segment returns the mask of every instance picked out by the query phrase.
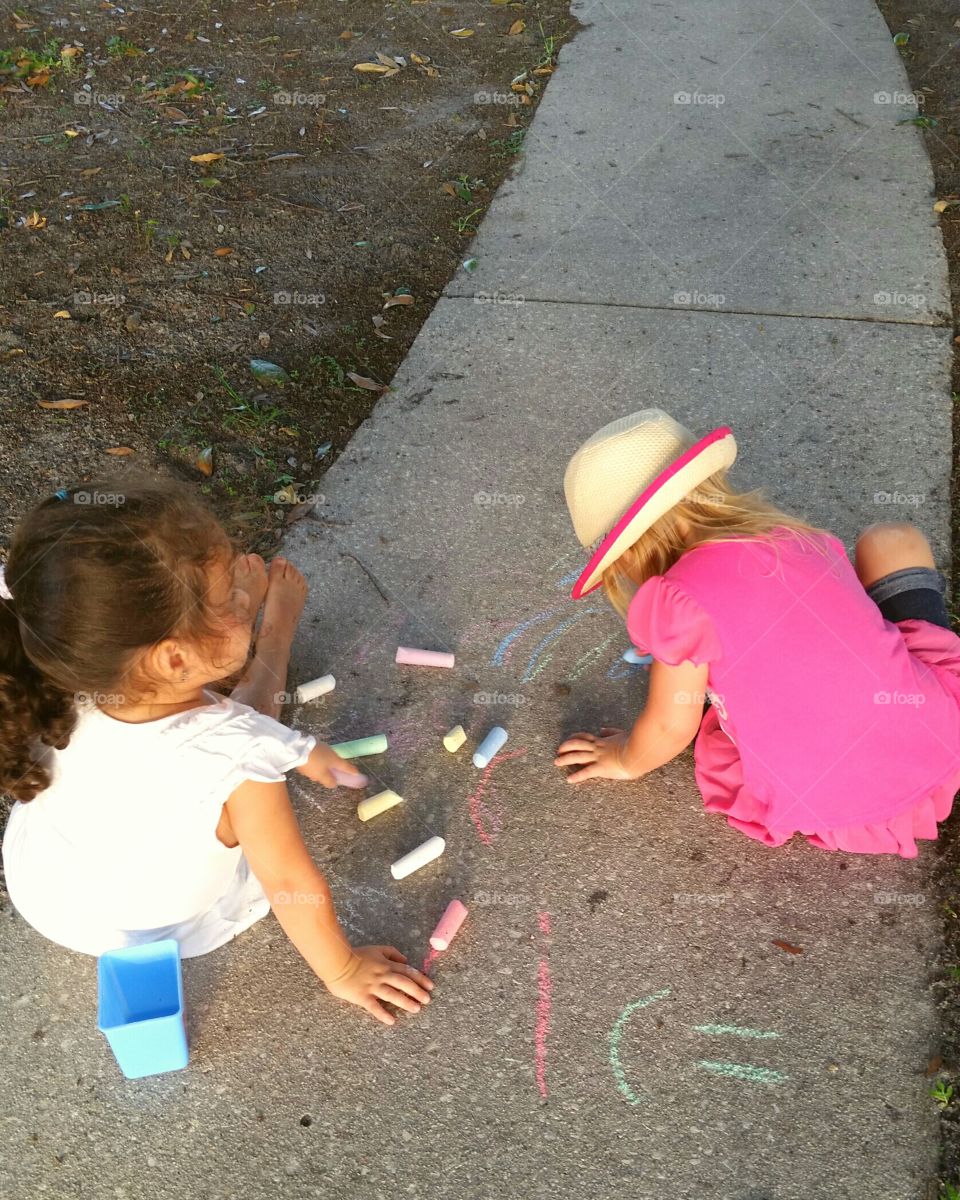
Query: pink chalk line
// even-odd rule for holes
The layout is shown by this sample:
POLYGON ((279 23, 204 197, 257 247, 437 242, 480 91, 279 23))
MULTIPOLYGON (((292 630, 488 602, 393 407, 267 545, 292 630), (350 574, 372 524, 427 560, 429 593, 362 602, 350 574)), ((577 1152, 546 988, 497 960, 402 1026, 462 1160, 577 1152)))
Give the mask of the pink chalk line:
POLYGON ((429 974, 430 970, 433 966, 435 961, 439 956, 439 952, 431 946, 425 957, 420 971, 424 974, 429 974))
MULTIPOLYGON (((536 1083, 541 1096, 546 1100, 547 1094, 546 1071, 547 1039, 549 1031, 552 999, 552 983, 549 966, 545 957, 540 959, 538 971, 538 998, 536 1008, 535 1039, 536 1083)), ((550 918, 548 913, 542 912, 538 914, 539 929, 546 935, 550 933, 550 918)))
MULTIPOLYGON (((469 812, 481 842, 485 845, 490 845, 500 830, 501 826, 500 814, 492 814, 482 800, 487 790, 493 770, 502 762, 525 755, 526 749, 519 749, 498 755, 483 770, 481 779, 476 789, 468 798, 469 812), (485 828, 484 815, 488 818, 490 829, 485 828)), ((494 796, 491 791, 491 801, 494 796)))

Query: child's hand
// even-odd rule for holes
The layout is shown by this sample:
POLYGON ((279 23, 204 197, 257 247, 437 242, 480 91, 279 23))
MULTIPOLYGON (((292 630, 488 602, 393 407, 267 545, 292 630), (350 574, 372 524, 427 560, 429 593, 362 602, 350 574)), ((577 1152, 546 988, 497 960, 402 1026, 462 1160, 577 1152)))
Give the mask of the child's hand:
POLYGON ((579 783, 592 778, 603 778, 615 780, 631 780, 638 776, 624 765, 623 760, 629 735, 621 730, 602 728, 600 738, 590 733, 578 733, 567 739, 558 749, 554 764, 562 769, 577 766, 583 768, 568 775, 567 783, 579 783))
POLYGON ((355 948, 352 962, 345 973, 326 986, 333 995, 362 1007, 385 1025, 394 1025, 397 1018, 380 1003, 385 1001, 412 1013, 419 1012, 422 1004, 429 1003, 433 982, 418 970, 408 965, 404 955, 391 946, 367 946, 355 948))
POLYGON ((343 786, 358 788, 365 787, 368 781, 367 777, 358 771, 349 761, 342 758, 326 744, 318 743, 311 752, 307 762, 296 769, 302 774, 328 788, 343 786))

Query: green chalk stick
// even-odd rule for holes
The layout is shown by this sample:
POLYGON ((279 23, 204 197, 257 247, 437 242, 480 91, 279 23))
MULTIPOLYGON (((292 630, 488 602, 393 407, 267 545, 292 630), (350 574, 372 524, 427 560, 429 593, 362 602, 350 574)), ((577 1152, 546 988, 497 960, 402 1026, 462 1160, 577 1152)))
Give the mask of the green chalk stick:
POLYGON ((386 736, 381 734, 370 736, 332 745, 331 749, 343 759, 350 759, 382 753, 388 749, 388 741, 386 736))

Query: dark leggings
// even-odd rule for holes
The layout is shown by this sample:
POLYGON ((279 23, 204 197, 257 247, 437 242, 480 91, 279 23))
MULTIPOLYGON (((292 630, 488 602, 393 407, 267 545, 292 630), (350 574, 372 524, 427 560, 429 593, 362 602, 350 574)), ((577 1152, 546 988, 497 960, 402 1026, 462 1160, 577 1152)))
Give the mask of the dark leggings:
POLYGON ((951 626, 945 603, 946 579, 938 570, 926 567, 913 567, 890 573, 876 581, 866 589, 868 595, 876 603, 887 620, 894 623, 905 620, 923 620, 950 630, 951 626))

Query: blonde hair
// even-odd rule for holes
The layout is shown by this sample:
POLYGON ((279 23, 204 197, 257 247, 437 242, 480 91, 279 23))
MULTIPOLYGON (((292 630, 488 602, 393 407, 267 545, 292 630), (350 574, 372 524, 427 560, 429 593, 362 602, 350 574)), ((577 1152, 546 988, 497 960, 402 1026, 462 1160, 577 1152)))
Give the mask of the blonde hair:
POLYGON ((637 541, 604 570, 602 580, 606 594, 617 611, 624 617, 637 589, 648 579, 665 573, 687 550, 708 543, 770 536, 775 529, 782 528, 817 551, 824 552, 824 545, 819 539, 825 532, 799 518, 784 513, 771 503, 759 489, 743 492, 736 492, 728 482, 725 469, 712 475, 674 506, 639 537, 637 541))

